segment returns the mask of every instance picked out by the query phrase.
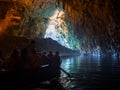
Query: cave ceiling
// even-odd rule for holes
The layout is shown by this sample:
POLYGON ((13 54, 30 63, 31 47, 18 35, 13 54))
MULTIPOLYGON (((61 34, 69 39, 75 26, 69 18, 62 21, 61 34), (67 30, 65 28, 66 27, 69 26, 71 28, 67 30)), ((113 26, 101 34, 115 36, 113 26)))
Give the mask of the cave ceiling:
POLYGON ((80 49, 86 51, 94 51, 99 47, 102 51, 107 52, 109 51, 120 52, 120 10, 119 12, 120 7, 119 5, 120 1, 118 0, 0 0, 0 32, 18 36, 22 36, 31 38, 38 37, 44 37, 47 27, 46 28, 46 23, 48 23, 49 19, 53 14, 56 9, 59 9, 65 12, 65 15, 64 20, 66 23, 68 30, 68 32, 72 33, 73 36, 78 39, 80 45, 80 49))

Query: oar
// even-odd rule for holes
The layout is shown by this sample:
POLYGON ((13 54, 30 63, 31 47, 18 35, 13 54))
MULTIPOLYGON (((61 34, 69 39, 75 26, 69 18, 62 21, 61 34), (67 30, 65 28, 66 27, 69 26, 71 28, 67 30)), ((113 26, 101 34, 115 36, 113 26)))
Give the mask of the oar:
POLYGON ((68 75, 68 77, 72 76, 66 71, 62 68, 60 66, 60 68, 64 73, 68 75))

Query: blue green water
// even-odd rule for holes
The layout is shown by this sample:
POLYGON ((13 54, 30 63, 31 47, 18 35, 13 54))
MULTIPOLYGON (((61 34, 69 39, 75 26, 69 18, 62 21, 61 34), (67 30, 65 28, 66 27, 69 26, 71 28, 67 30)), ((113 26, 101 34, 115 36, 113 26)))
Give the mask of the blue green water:
POLYGON ((106 90, 111 89, 116 90, 120 90, 120 84, 119 86, 120 80, 120 61, 116 58, 112 57, 108 57, 92 56, 88 56, 84 55, 86 56, 82 56, 66 57, 62 58, 62 62, 61 67, 68 72, 71 76, 72 77, 68 77, 64 72, 63 74, 63 78, 64 78, 62 82, 63 82, 64 88, 65 86, 67 90, 101 90, 105 89, 106 90), (65 80, 66 78, 66 82, 65 80), (116 88, 118 89, 115 89, 116 88))

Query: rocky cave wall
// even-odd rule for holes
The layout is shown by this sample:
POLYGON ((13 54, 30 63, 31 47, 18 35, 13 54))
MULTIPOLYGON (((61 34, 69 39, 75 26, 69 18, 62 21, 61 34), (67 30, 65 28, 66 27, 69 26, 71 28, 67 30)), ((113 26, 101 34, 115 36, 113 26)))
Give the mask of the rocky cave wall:
POLYGON ((3 32, 10 34, 10 35, 23 36, 31 38, 38 37, 43 37, 44 34, 46 29, 47 28, 45 24, 46 24, 48 17, 50 17, 55 8, 58 7, 63 8, 67 13, 66 12, 67 17, 66 21, 70 22, 74 31, 74 33, 77 37, 79 40, 80 46, 82 51, 89 52, 95 52, 98 48, 98 46, 102 53, 120 53, 120 13, 119 9, 120 9, 119 3, 120 1, 118 0, 0 0, 0 26, 0 31, 3 32))
POLYGON ((119 9, 120 7, 119 5, 120 1, 116 0, 61 0, 61 2, 63 2, 63 7, 66 11, 67 10, 70 21, 72 26, 73 26, 74 30, 74 32, 78 37, 80 41, 81 49, 87 51, 94 51, 96 50, 95 47, 97 48, 99 46, 102 53, 112 53, 116 52, 119 53, 120 51, 120 17, 120 13, 119 9))

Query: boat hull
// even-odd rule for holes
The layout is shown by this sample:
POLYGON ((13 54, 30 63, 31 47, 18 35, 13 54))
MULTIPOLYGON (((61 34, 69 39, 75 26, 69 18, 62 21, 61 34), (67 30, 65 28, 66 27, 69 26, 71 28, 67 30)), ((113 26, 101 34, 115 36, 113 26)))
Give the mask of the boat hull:
POLYGON ((13 72, 4 71, 0 71, 0 78, 1 86, 5 86, 4 85, 8 87, 21 87, 32 84, 36 84, 41 82, 53 80, 51 79, 55 78, 59 78, 60 74, 60 72, 58 68, 49 66, 49 64, 47 67, 47 65, 43 67, 40 66, 39 68, 28 70, 20 70, 13 72))

